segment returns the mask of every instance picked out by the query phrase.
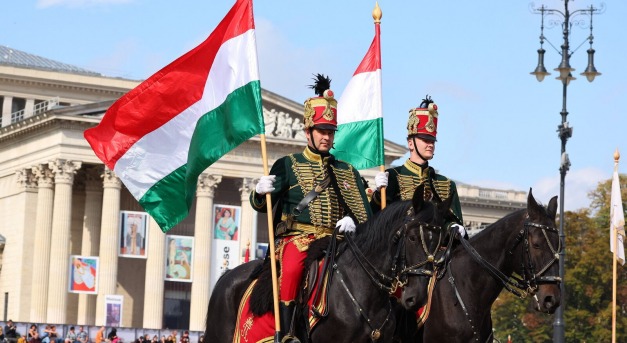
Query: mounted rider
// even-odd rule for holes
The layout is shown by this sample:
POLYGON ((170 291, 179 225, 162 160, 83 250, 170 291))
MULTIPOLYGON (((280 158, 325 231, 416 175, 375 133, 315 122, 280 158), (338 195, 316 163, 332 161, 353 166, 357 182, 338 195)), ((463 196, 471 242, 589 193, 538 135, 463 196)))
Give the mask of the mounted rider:
POLYGON ((330 78, 319 74, 314 78, 315 84, 310 86, 318 96, 307 99, 304 104, 304 129, 307 140, 307 145, 302 153, 292 154, 279 158, 273 165, 268 176, 262 176, 250 196, 250 204, 257 212, 266 212, 267 207, 265 194, 270 193, 274 210, 277 259, 280 263, 279 292, 281 334, 289 333, 295 305, 295 301, 303 275, 306 252, 311 242, 319 238, 332 234, 334 228, 339 227, 339 232, 354 232, 357 223, 364 223, 372 214, 366 194, 365 187, 358 171, 349 163, 337 160, 329 152, 332 147, 337 125, 337 102, 330 87, 330 78))
POLYGON ((376 174, 375 181, 377 189, 372 195, 371 204, 373 211, 377 213, 381 208, 381 187, 386 187, 386 197, 389 204, 400 200, 410 200, 417 186, 424 184, 424 199, 429 200, 435 197, 443 201, 453 196, 451 207, 452 217, 445 225, 446 230, 455 225, 461 237, 468 237, 463 224, 461 206, 458 195, 455 182, 443 175, 437 173, 433 167, 429 166, 429 162, 434 156, 438 119, 438 108, 431 98, 427 95, 418 108, 414 108, 409 111, 409 117, 407 125, 407 143, 410 155, 403 165, 398 167, 387 169, 385 173, 376 174))

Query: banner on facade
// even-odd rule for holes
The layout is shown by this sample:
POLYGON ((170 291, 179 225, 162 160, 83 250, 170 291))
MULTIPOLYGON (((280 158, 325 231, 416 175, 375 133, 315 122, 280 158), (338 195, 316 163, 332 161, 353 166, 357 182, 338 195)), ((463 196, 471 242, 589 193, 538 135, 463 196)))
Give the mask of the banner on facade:
POLYGON ((70 257, 69 280, 68 291, 72 293, 76 293, 97 294, 98 276, 98 257, 87 256, 71 255, 70 257))
POLYGON ((165 280, 169 281, 188 282, 192 282, 193 251, 194 239, 193 237, 172 235, 166 235, 166 267, 165 280))
POLYGON ((241 224, 241 207, 221 204, 215 204, 213 211, 214 215, 213 220, 213 233, 211 259, 211 286, 213 287, 219 278, 227 269, 231 269, 239 265, 241 261, 239 250, 239 231, 241 224))
POLYGON ((122 295, 105 295, 105 315, 106 321, 105 326, 110 327, 120 327, 122 322, 123 304, 123 299, 124 299, 122 295))
POLYGON ((120 241, 118 255, 122 257, 143 258, 147 258, 147 229, 148 215, 146 212, 126 211, 120 211, 120 241))

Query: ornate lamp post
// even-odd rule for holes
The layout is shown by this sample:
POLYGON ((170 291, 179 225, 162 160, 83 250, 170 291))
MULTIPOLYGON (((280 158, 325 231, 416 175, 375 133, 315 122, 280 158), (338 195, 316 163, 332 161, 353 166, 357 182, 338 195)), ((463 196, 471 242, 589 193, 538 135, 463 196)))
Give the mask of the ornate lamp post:
POLYGON ((538 64, 536 69, 529 74, 535 75, 539 83, 549 74, 544 65, 544 55, 546 51, 542 47, 545 40, 561 55, 561 61, 558 67, 554 69, 560 73, 556 79, 561 81, 563 89, 561 118, 561 122, 557 130, 561 143, 560 175, 559 234, 564 248, 560 251, 559 268, 559 275, 562 281, 561 285, 562 303, 557 309, 553 326, 554 326, 553 341, 557 343, 565 342, 563 315, 565 304, 564 270, 565 254, 564 209, 565 177, 571 165, 566 150, 566 142, 572 135, 573 128, 569 124, 567 120, 567 89, 570 81, 577 79, 571 75, 574 70, 570 65, 570 57, 585 41, 572 51, 569 42, 570 32, 573 25, 585 26, 585 20, 573 20, 574 16, 589 15, 589 25, 590 35, 585 39, 589 41, 590 47, 587 51, 588 55, 588 66, 582 74, 591 83, 597 75, 601 75, 594 66, 594 55, 595 51, 592 47, 593 41, 593 27, 592 23, 593 15, 600 12, 600 8, 590 7, 573 11, 568 8, 569 0, 564 0, 564 10, 550 9, 543 5, 538 8, 532 8, 533 12, 542 16, 541 24, 540 47, 538 51, 538 64), (555 48, 544 35, 545 16, 556 15, 562 17, 557 20, 549 20, 549 26, 561 25, 563 33, 563 42, 560 49, 555 48))

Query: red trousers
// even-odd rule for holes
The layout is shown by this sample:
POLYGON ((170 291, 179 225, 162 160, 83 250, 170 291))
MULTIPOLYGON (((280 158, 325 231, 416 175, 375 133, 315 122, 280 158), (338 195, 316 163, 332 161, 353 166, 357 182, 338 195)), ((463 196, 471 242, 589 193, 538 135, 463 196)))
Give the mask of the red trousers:
MULTIPOLYGON (((291 240, 289 236, 278 252, 281 269, 279 280, 279 299, 283 302, 289 302, 295 300, 301 284, 305 266, 304 261, 307 255, 307 251, 300 251, 292 238, 291 240)), ((302 241, 313 240, 313 234, 311 238, 298 239, 298 243, 302 246, 304 242, 302 241)))

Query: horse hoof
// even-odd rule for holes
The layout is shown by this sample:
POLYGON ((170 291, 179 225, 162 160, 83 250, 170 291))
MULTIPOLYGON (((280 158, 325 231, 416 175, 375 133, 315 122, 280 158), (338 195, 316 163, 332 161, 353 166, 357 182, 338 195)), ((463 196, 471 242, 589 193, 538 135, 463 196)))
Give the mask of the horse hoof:
POLYGON ((295 337, 290 335, 286 335, 281 341, 281 343, 301 343, 299 339, 295 337))

